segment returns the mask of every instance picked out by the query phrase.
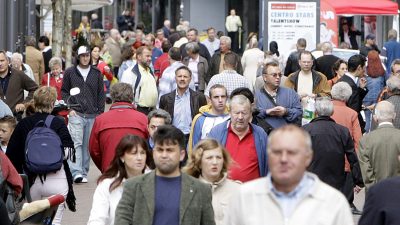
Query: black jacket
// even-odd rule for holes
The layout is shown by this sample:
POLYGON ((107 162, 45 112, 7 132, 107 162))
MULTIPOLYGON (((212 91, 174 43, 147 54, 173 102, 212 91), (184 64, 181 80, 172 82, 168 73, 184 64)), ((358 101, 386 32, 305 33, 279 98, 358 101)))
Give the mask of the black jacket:
MULTIPOLYGON (((210 83, 209 82, 214 75, 219 74, 219 71, 221 59, 221 53, 220 51, 216 51, 214 55, 212 56, 211 61, 209 65, 209 68, 208 77, 206 77, 206 83, 210 83)), ((231 51, 231 53, 235 54, 236 58, 236 66, 235 70, 238 74, 243 75, 243 70, 241 62, 241 57, 237 54, 231 51)))
MULTIPOLYGON (((199 112, 200 107, 201 107, 207 104, 207 102, 205 97, 202 93, 194 91, 191 89, 189 89, 190 93, 191 116, 193 120, 194 116, 198 114, 199 112)), ((159 108, 162 109, 166 110, 170 115, 173 120, 174 114, 175 99, 176 93, 176 89, 171 92, 160 97, 159 108)))
POLYGON ((372 186, 368 191, 366 195, 366 199, 362 215, 359 221, 358 225, 396 225, 400 224, 399 204, 400 200, 400 177, 396 177, 392 178, 386 179, 372 186))
POLYGON ((334 73, 332 70, 332 68, 335 62, 341 59, 333 55, 325 55, 320 57, 316 60, 316 65, 315 70, 316 70, 324 74, 327 78, 329 80, 333 78, 335 74, 334 73))
POLYGON ((99 70, 96 67, 92 66, 91 67, 85 82, 83 77, 80 73, 76 66, 74 66, 67 69, 64 74, 63 81, 62 89, 61 90, 62 98, 68 105, 68 103, 72 105, 71 108, 79 113, 97 115, 103 113, 105 108, 105 94, 104 89, 103 76, 99 70), (70 97, 69 90, 75 87, 80 88, 80 93, 76 96, 70 97))
POLYGON ((308 133, 309 131, 312 141, 313 155, 313 159, 308 169, 311 172, 315 173, 322 181, 339 190, 343 187, 346 178, 344 169, 345 159, 345 155, 346 155, 351 167, 354 183, 363 187, 363 184, 360 167, 358 161, 354 148, 353 140, 348 129, 344 126, 337 124, 332 118, 325 116, 320 116, 311 121, 311 122, 303 127, 308 133))
MULTIPOLYGON (((348 34, 350 40, 351 48, 353 49, 357 49, 359 48, 358 45, 356 38, 357 35, 362 35, 362 32, 357 30, 355 31, 350 30, 349 29, 348 34)), ((344 42, 344 32, 342 31, 341 30, 339 34, 340 36, 340 42, 344 42)))
POLYGON ((348 107, 354 110, 358 113, 358 117, 361 128, 363 133, 365 132, 365 123, 362 117, 361 113, 363 100, 366 95, 367 95, 368 91, 368 89, 363 89, 357 86, 357 85, 353 80, 352 78, 346 75, 342 76, 338 81, 339 82, 343 82, 341 81, 348 83, 352 89, 352 94, 346 103, 348 107))

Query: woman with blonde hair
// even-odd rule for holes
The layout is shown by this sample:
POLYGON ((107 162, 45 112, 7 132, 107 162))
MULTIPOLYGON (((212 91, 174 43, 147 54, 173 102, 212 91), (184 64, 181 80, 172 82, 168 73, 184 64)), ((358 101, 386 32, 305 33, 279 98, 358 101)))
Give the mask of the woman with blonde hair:
MULTIPOLYGON (((75 150, 73 141, 66 125, 64 121, 57 117, 49 117, 53 109, 57 96, 56 88, 52 87, 42 86, 34 92, 33 98, 34 114, 23 119, 18 123, 9 141, 6 154, 18 172, 27 174, 30 188, 30 194, 33 201, 47 198, 53 195, 60 194, 66 198, 66 203, 71 211, 75 211, 75 198, 72 185, 72 176, 67 161, 68 158, 72 160, 75 158, 74 154, 75 150), (28 169, 27 163, 25 157, 26 140, 30 131, 44 123, 49 121, 50 127, 59 137, 62 144, 63 153, 64 158, 61 167, 58 171, 52 172, 45 174, 36 174, 28 169)), ((60 224, 65 207, 62 203, 58 208, 52 224, 60 224)), ((51 149, 47 149, 56 151, 60 149, 51 149)))
POLYGON ((211 186, 212 190, 212 202, 216 224, 219 225, 223 224, 224 214, 224 209, 228 206, 231 195, 238 191, 240 184, 227 178, 227 172, 231 162, 231 157, 225 148, 214 139, 204 139, 197 144, 191 153, 188 164, 183 170, 188 174, 211 186))

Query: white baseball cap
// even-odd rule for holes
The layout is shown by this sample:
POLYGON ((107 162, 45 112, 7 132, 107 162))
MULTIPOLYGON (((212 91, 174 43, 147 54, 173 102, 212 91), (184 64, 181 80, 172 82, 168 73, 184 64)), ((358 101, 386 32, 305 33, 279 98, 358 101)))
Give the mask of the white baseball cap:
POLYGON ((78 49, 77 55, 79 56, 79 55, 83 54, 90 53, 89 49, 85 46, 80 46, 78 49))

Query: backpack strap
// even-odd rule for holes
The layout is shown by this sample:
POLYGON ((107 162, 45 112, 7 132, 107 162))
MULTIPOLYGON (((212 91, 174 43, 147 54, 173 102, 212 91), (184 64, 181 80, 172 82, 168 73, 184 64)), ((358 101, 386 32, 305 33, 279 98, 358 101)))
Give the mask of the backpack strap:
POLYGON ((49 128, 50 128, 50 126, 52 122, 55 117, 54 115, 48 115, 46 118, 45 122, 45 126, 49 128))

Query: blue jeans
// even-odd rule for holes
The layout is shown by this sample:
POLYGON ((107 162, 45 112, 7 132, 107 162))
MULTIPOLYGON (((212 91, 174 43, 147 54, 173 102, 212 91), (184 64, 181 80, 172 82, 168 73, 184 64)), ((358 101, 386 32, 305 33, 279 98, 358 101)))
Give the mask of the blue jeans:
POLYGON ((68 124, 69 129, 74 145, 76 152, 76 162, 68 161, 71 172, 73 177, 79 174, 84 177, 88 177, 87 176, 89 170, 90 160, 89 147, 88 149, 89 143, 89 139, 95 118, 85 118, 78 115, 70 116, 68 124))

